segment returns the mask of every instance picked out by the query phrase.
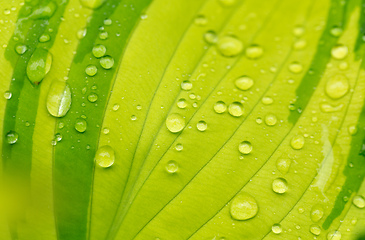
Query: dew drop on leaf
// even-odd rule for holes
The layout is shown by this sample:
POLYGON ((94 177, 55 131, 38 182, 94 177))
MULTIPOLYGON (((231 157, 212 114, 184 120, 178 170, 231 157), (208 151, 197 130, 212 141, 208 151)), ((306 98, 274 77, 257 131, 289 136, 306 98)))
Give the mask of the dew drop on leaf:
POLYGON ((233 199, 230 208, 230 213, 233 219, 238 220, 247 220, 252 218, 257 215, 258 210, 258 206, 256 200, 252 196, 247 193, 240 193, 233 199))
POLYGON ((87 30, 86 28, 82 29, 81 29, 77 31, 77 38, 81 40, 82 39, 86 36, 87 30))
POLYGON ((355 206, 361 209, 365 207, 365 200, 363 196, 358 195, 353 197, 353 201, 352 201, 355 206))
POLYGON ((350 135, 355 135, 357 133, 358 129, 356 125, 357 124, 352 124, 348 126, 348 131, 350 135))
POLYGON ((65 82, 57 80, 55 80, 52 84, 49 90, 47 98, 47 104, 46 104, 48 112, 53 116, 56 117, 62 117, 66 115, 69 110, 71 106, 72 99, 71 98, 71 91, 69 87, 65 82))
POLYGON ((283 178, 277 178, 273 180, 272 185, 272 190, 276 193, 281 194, 285 193, 288 189, 288 185, 286 180, 283 178))
POLYGON ((268 105, 272 104, 274 102, 273 98, 266 96, 267 97, 263 97, 261 101, 262 101, 263 104, 268 105))
POLYGON ((50 39, 50 35, 48 34, 42 34, 39 38, 39 42, 44 43, 44 42, 48 42, 50 39))
POLYGON ((339 37, 342 33, 343 32, 342 28, 335 26, 336 27, 332 27, 330 31, 330 34, 335 37, 339 37))
POLYGON ((108 135, 110 131, 109 128, 105 127, 104 129, 103 127, 103 134, 107 135, 107 133, 108 135))
POLYGON ((327 234, 327 240, 340 240, 342 236, 340 232, 341 231, 335 230, 331 231, 327 234))
POLYGON ((99 34, 99 38, 102 40, 106 40, 108 37, 108 32, 105 31, 101 31, 99 34))
POLYGON ((246 57, 250 59, 257 59, 261 57, 263 55, 264 51, 262 47, 258 45, 252 45, 248 47, 247 46, 245 53, 246 57))
POLYGON ((291 164, 291 160, 290 159, 280 158, 276 161, 276 167, 282 174, 286 174, 289 170, 291 164))
POLYGON ((203 15, 199 15, 194 19, 194 23, 198 26, 205 26, 208 22, 207 18, 203 15))
POLYGON ((224 103, 226 102, 220 101, 219 101, 215 103, 214 106, 214 110, 215 112, 220 114, 226 112, 227 108, 226 104, 224 103))
POLYGON ((298 150, 303 148, 305 141, 304 137, 301 135, 298 135, 294 136, 291 140, 290 144, 293 149, 298 150))
POLYGON ((167 172, 171 174, 176 173, 178 171, 179 167, 176 161, 172 160, 171 159, 168 163, 167 161, 166 167, 165 167, 167 172))
POLYGON ((247 76, 242 76, 238 78, 235 81, 235 85, 238 89, 242 90, 246 90, 250 89, 253 85, 254 83, 253 79, 247 76))
POLYGON ((81 133, 85 132, 87 128, 87 124, 86 120, 82 119, 83 118, 80 118, 76 119, 75 125, 75 129, 79 132, 81 133))
POLYGON ((4 94, 4 98, 8 100, 12 98, 12 93, 9 91, 5 91, 4 94))
POLYGON ((102 5, 106 0, 80 0, 81 5, 87 8, 94 9, 101 7, 102 5))
POLYGON ((92 52, 94 56, 94 57, 99 58, 103 57, 105 55, 106 51, 106 47, 104 45, 98 44, 99 45, 95 45, 92 50, 92 52))
POLYGON ((19 136, 17 132, 13 131, 9 131, 6 135, 6 139, 7 143, 13 145, 11 144, 15 144, 18 140, 19 136))
POLYGON ((297 26, 295 26, 293 30, 293 32, 294 36, 299 37, 303 35, 305 31, 304 27, 299 25, 297 26))
POLYGON ((203 35, 205 41, 210 44, 216 44, 218 40, 218 37, 214 31, 210 30, 211 31, 206 31, 208 32, 204 33, 204 37, 203 35))
POLYGON ((92 76, 91 77, 96 75, 97 71, 97 67, 94 65, 88 65, 85 70, 85 72, 88 76, 92 76))
POLYGON ((112 147, 108 145, 107 145, 100 147, 96 152, 95 157, 95 161, 99 166, 103 168, 107 168, 113 165, 115 160, 115 155, 114 151, 112 147))
POLYGON ((218 40, 218 49, 221 54, 226 57, 232 57, 236 56, 242 52, 243 48, 243 44, 240 40, 233 36, 224 36, 218 40))
POLYGON ((298 62, 292 62, 289 66, 289 71, 293 73, 301 73, 303 70, 303 66, 298 62))
POLYGON ((348 92, 349 88, 349 82, 348 78, 343 75, 339 75, 339 74, 328 79, 327 83, 326 81, 325 91, 326 93, 329 97, 334 99, 338 99, 342 97, 348 92))
POLYGON ((272 228, 271 228, 273 233, 276 234, 280 234, 282 232, 282 228, 280 224, 278 223, 274 224, 273 224, 272 228))
POLYGON ((269 114, 265 116, 265 121, 266 125, 271 126, 272 126, 276 125, 277 121, 277 117, 276 116, 272 114, 269 114))
POLYGON ((318 236, 320 235, 321 231, 321 230, 320 226, 316 224, 312 224, 310 227, 310 231, 313 235, 318 236))
POLYGON ((87 96, 89 97, 87 97, 89 102, 93 103, 97 101, 98 97, 99 96, 95 93, 92 93, 87 96))
POLYGON ((176 143, 175 150, 179 152, 183 150, 183 145, 180 143, 178 143, 177 145, 176 143))
POLYGON ((27 65, 27 70, 26 68, 27 75, 30 81, 34 84, 39 84, 50 70, 52 62, 52 55, 45 49, 41 48, 37 48, 33 53, 27 65))
POLYGON ((105 69, 111 69, 113 67, 114 63, 114 59, 110 56, 106 56, 100 59, 100 65, 105 69))
POLYGON ((257 117, 259 118, 255 118, 257 119, 255 120, 257 124, 261 124, 263 121, 261 117, 257 117))
POLYGON ((333 105, 325 102, 324 102, 320 104, 320 110, 325 113, 330 113, 340 111, 343 109, 344 105, 344 104, 333 105))
POLYGON ((182 98, 180 98, 177 102, 177 106, 182 109, 186 108, 187 106, 187 104, 186 99, 182 98))
POLYGON ((112 20, 108 18, 109 19, 105 19, 104 21, 104 25, 110 26, 112 24, 112 20))
POLYGON ((331 49, 331 56, 335 59, 340 60, 345 58, 348 54, 348 47, 342 44, 339 44, 335 46, 331 49))
POLYGON ((173 133, 176 133, 182 131, 185 126, 185 120, 180 114, 176 113, 173 113, 169 115, 166 120, 166 125, 169 131, 173 133))
POLYGON ((113 111, 117 111, 119 108, 120 107, 119 104, 114 104, 112 108, 113 111))
POLYGON ((239 117, 243 115, 244 111, 243 109, 243 105, 239 102, 235 102, 231 103, 228 107, 228 111, 230 114, 231 115, 235 117, 239 117))
POLYGON ((185 82, 184 80, 181 84, 181 89, 186 91, 191 90, 193 86, 191 82, 187 80, 185 82))
POLYGON ((197 128, 198 130, 203 132, 204 131, 207 129, 207 123, 206 122, 202 120, 203 121, 199 121, 197 124, 197 128))
POLYGON ((321 220, 324 215, 324 211, 323 207, 319 204, 317 204, 313 206, 310 213, 310 217, 313 222, 317 222, 321 220))
POLYGON ((251 153, 252 149, 253 149, 252 144, 248 141, 242 141, 239 145, 238 149, 241 153, 246 155, 247 154, 251 153))
POLYGON ((298 39, 300 40, 295 41, 293 47, 295 48, 293 49, 300 50, 305 48, 307 44, 306 40, 302 39, 298 39))
POLYGON ((21 55, 25 53, 27 50, 28 49, 26 45, 22 44, 17 44, 15 47, 15 52, 16 50, 17 54, 21 55))

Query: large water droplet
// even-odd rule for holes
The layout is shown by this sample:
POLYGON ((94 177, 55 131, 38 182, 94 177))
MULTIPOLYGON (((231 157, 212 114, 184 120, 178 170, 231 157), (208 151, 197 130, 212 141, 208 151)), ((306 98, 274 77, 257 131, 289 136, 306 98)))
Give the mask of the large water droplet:
POLYGON ((78 132, 82 133, 86 131, 87 127, 87 123, 84 119, 80 118, 79 118, 77 119, 76 120, 75 124, 75 128, 78 132))
POLYGON ((248 47, 247 46, 245 53, 247 58, 252 59, 257 59, 261 57, 263 55, 264 51, 262 47, 258 45, 252 45, 248 47))
POLYGON ((327 234, 327 240, 340 240, 342 236, 340 232, 341 231, 335 230, 332 231, 327 234))
POLYGON ((337 99, 342 97, 348 92, 349 88, 349 82, 347 78, 347 77, 338 74, 328 79, 328 80, 326 83, 325 91, 328 96, 334 99, 337 99))
POLYGON ((233 36, 224 36, 218 40, 218 49, 222 55, 228 57, 232 57, 236 56, 241 53, 243 49, 243 45, 241 41, 235 37, 233 36))
POLYGON ((80 2, 83 6, 91 9, 95 9, 100 7, 105 1, 106 3, 106 0, 80 0, 80 2))
POLYGON ((182 131, 185 126, 185 120, 180 114, 176 113, 173 113, 169 115, 166 120, 166 125, 169 131, 173 133, 176 133, 182 131))
POLYGON ((33 53, 27 65, 27 75, 30 81, 34 84, 38 85, 43 79, 50 70, 52 62, 52 55, 45 49, 41 48, 37 48, 33 53))
POLYGON ((357 207, 361 209, 365 207, 365 200, 363 196, 357 195, 358 196, 354 196, 353 199, 353 204, 357 207))
POLYGON ((106 51, 106 47, 104 45, 98 44, 99 45, 95 45, 92 50, 92 52, 94 56, 94 57, 99 58, 103 57, 105 55, 106 51))
POLYGON ((215 103, 214 106, 214 110, 215 112, 220 114, 225 112, 227 109, 227 108, 226 104, 222 101, 219 101, 215 103))
POLYGON ((235 81, 235 85, 238 89, 242 90, 246 90, 250 89, 253 85, 254 83, 253 79, 249 78, 251 77, 246 76, 242 76, 238 78, 235 81))
POLYGON ((276 162, 276 167, 282 174, 286 174, 289 170, 291 164, 291 160, 289 159, 279 158, 276 162))
POLYGON ((230 208, 230 213, 233 219, 238 220, 247 220, 252 218, 257 214, 258 210, 258 206, 256 201, 252 196, 247 193, 240 193, 233 199, 230 208))
POLYGON ((101 167, 106 168, 112 166, 115 160, 115 154, 113 149, 111 146, 105 145, 106 146, 98 147, 100 148, 96 151, 95 158, 95 162, 101 167))
POLYGON ((243 109, 243 105, 239 102, 234 102, 230 104, 228 108, 228 112, 231 113, 229 114, 235 117, 239 117, 243 115, 244 111, 243 109))
POLYGON ((319 222, 322 218, 324 215, 324 210, 322 206, 318 204, 317 204, 313 206, 310 213, 310 217, 313 222, 319 222))
POLYGON ((191 90, 193 86, 191 82, 187 80, 185 82, 184 80, 181 84, 181 89, 186 91, 191 90))
POLYGON ((105 69, 111 69, 113 67, 114 63, 114 59, 110 56, 106 56, 100 59, 100 65, 105 69))
POLYGON ((297 135, 292 138, 290 143, 292 148, 298 150, 302 148, 303 148, 305 141, 304 137, 301 135, 297 135))
POLYGON ((275 234, 280 234, 282 232, 282 228, 280 224, 276 223, 278 224, 273 224, 272 228, 272 232, 275 234))
POLYGON ((6 135, 6 139, 7 143, 13 145, 11 144, 15 144, 18 140, 19 136, 17 132, 13 131, 9 131, 6 135))
POLYGON ((207 129, 207 123, 206 122, 202 120, 203 121, 199 121, 197 124, 197 128, 198 130, 203 132, 204 131, 207 129))
POLYGON ((334 46, 331 51, 331 53, 332 57, 338 60, 344 59, 348 54, 348 50, 347 46, 341 44, 337 44, 339 45, 334 46))
POLYGON ((251 153, 252 149, 253 149, 252 144, 248 141, 242 141, 239 145, 238 150, 239 148, 239 151, 243 154, 247 154, 251 153))
POLYGON ((310 232, 315 235, 318 236, 320 235, 321 231, 321 229, 319 225, 315 224, 314 224, 310 226, 310 232))
POLYGON ((199 15, 194 19, 194 23, 198 26, 205 26, 208 22, 207 18, 203 15, 199 15))
POLYGON ((168 173, 172 174, 177 172, 179 168, 177 162, 173 160, 169 160, 171 161, 167 162, 166 167, 165 167, 168 173))
POLYGON ((287 181, 283 178, 277 178, 273 180, 272 184, 272 188, 275 193, 281 194, 285 193, 288 189, 287 181))
POLYGON ((57 80, 55 80, 52 84, 48 93, 47 100, 47 109, 50 114, 55 117, 62 117, 66 115, 70 108, 72 100, 71 99, 71 91, 68 85, 64 82, 57 80))
POLYGON ((277 117, 276 116, 272 114, 269 114, 265 116, 265 121, 266 125, 271 126, 272 126, 276 125, 277 121, 277 117))

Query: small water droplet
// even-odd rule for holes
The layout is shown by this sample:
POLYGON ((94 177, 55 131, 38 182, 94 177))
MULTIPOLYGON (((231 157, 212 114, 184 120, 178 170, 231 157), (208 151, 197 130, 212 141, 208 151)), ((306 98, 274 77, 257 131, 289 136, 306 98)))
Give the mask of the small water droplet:
POLYGON ((330 113, 340 111, 343 109, 344 104, 332 105, 328 103, 324 102, 320 104, 320 108, 322 112, 326 113, 330 113))
POLYGON ((324 211, 323 207, 319 204, 317 204, 313 206, 310 213, 310 217, 313 222, 318 222, 322 219, 324 215, 324 211))
POLYGON ((25 53, 27 50, 28 49, 26 45, 22 44, 16 44, 15 49, 15 50, 17 53, 17 54, 21 55, 25 53))
POLYGON ((58 128, 61 129, 63 129, 65 125, 64 122, 59 122, 58 124, 58 128))
POLYGON ((247 220, 252 218, 257 215, 258 210, 258 206, 256 201, 252 196, 247 193, 240 193, 233 199, 230 208, 230 213, 233 219, 238 220, 247 220))
POLYGON ((276 167, 282 174, 286 174, 289 170, 291 164, 291 160, 290 159, 280 158, 276 161, 276 167))
POLYGON ((293 73, 301 73, 303 70, 303 66, 298 62, 292 62, 289 66, 289 71, 291 71, 293 73))
POLYGON ((181 151, 183 150, 183 145, 180 143, 178 143, 177 145, 176 143, 175 150, 180 152, 181 151))
POLYGON ((42 34, 39 38, 39 42, 44 43, 50 41, 50 35, 48 34, 42 34))
POLYGON ((77 38, 81 40, 82 39, 86 36, 87 32, 87 29, 85 28, 83 29, 78 30, 77 34, 77 38))
POLYGON ((166 167, 165 167, 168 173, 172 174, 177 172, 179 168, 179 167, 176 161, 172 160, 171 159, 168 163, 167 161, 166 167))
POLYGON ((342 44, 337 44, 339 45, 334 46, 331 51, 331 56, 335 59, 340 60, 345 58, 348 54, 348 50, 347 46, 346 46, 342 44))
POLYGON ((239 117, 243 115, 244 111, 243 106, 240 102, 234 102, 230 104, 228 108, 228 112, 231 113, 229 114, 235 117, 239 117))
POLYGON ((88 65, 85 70, 85 73, 89 76, 91 77, 96 75, 97 71, 97 67, 94 65, 88 65))
POLYGON ((62 117, 66 115, 69 110, 71 106, 72 99, 71 98, 71 91, 69 87, 65 82, 57 80, 54 80, 49 90, 47 98, 47 109, 50 114, 55 117, 62 117))
POLYGON ((318 236, 320 235, 321 231, 321 229, 319 225, 315 224, 314 224, 310 226, 310 232, 315 235, 318 236))
POLYGON ((62 134, 58 133, 56 134, 55 135, 55 139, 58 143, 59 142, 61 141, 63 137, 62 138, 62 134))
POLYGON ((334 99, 338 99, 344 96, 348 92, 349 88, 349 82, 348 78, 342 75, 338 74, 328 79, 326 83, 325 90, 326 94, 330 97, 334 99))
POLYGON ((285 193, 288 189, 287 181, 283 178, 277 178, 273 180, 272 185, 272 190, 276 193, 281 194, 285 193))
POLYGON ((95 93, 90 93, 92 94, 89 94, 87 98, 89 102, 93 103, 97 101, 98 97, 99 96, 95 93))
POLYGON ((247 58, 252 59, 257 59, 261 57, 263 55, 264 51, 262 47, 258 45, 252 45, 248 47, 247 46, 245 53, 247 58))
POLYGON ((104 129, 103 127, 103 134, 107 135, 107 133, 108 135, 110 131, 109 128, 105 127, 104 129))
POLYGON ((215 103, 214 106, 214 110, 215 112, 220 114, 226 112, 227 108, 226 104, 222 101, 219 101, 215 103))
POLYGON ((235 81, 235 85, 238 89, 242 90, 246 90, 250 89, 253 85, 254 83, 253 79, 249 78, 251 77, 246 76, 242 76, 238 78, 235 81))
POLYGON ((304 49, 306 47, 307 43, 305 39, 300 39, 296 41, 295 40, 293 47, 295 48, 293 49, 299 50, 304 49))
POLYGON ((238 149, 240 153, 241 151, 241 153, 246 155, 250 153, 251 153, 252 149, 253 149, 252 144, 248 141, 242 141, 239 145, 238 149))
POLYGON ((302 149, 304 145, 305 141, 304 137, 301 135, 297 135, 292 138, 290 143, 292 148, 296 150, 302 149))
POLYGON ((94 56, 94 57, 99 58, 103 57, 105 55, 106 51, 106 47, 104 45, 98 44, 99 45, 95 45, 92 50, 92 52, 94 56))
POLYGON ((112 111, 117 111, 119 108, 120 107, 119 104, 114 104, 112 109, 114 110, 112 111))
POLYGON ((114 63, 114 59, 110 56, 106 56, 100 59, 100 65, 105 69, 111 69, 113 67, 114 63))
POLYGON ((337 37, 339 37, 342 33, 343 32, 342 28, 336 26, 332 28, 331 28, 330 32, 332 36, 337 37))
POLYGON ((277 121, 277 117, 276 116, 272 114, 269 114, 265 116, 265 121, 266 125, 271 126, 272 126, 276 125, 277 121))
POLYGON ((132 115, 131 118, 132 121, 136 121, 137 119, 138 118, 134 115, 132 115))
POLYGON ((198 26, 205 26, 208 22, 207 18, 203 15, 199 15, 195 17, 194 23, 198 26))
POLYGON ((357 207, 361 209, 365 207, 365 200, 363 196, 357 195, 358 196, 354 196, 353 199, 353 204, 357 207))
POLYGON ((12 93, 10 91, 6 91, 5 93, 4 91, 4 98, 8 100, 12 98, 12 93))
POLYGON ((166 120, 166 125, 169 131, 173 133, 176 133, 182 131, 185 126, 185 120, 180 114, 176 113, 173 113, 169 115, 166 120))
POLYGON ((101 7, 106 0, 80 0, 81 5, 87 8, 93 9, 97 9, 97 8, 101 7))
POLYGON ((75 128, 78 132, 82 133, 86 131, 87 127, 87 123, 84 119, 80 118, 79 118, 77 119, 76 120, 75 124, 75 128))
POLYGON ((293 34, 297 37, 299 37, 303 35, 305 31, 304 27, 302 26, 295 26, 293 30, 293 34))
POLYGON ((108 32, 104 31, 101 31, 99 34, 99 39, 104 40, 106 40, 108 37, 108 32))
POLYGON ((355 135, 357 133, 358 129, 356 125, 357 124, 353 124, 348 126, 348 131, 350 135, 355 135))
POLYGON ((95 161, 99 166, 103 168, 107 168, 113 165, 115 160, 115 154, 113 148, 110 146, 106 145, 101 147, 96 151, 95 157, 95 161))
POLYGON ((327 234, 327 240, 340 240, 342 236, 340 232, 341 231, 335 230, 331 231, 327 234))
POLYGON ((197 123, 197 128, 198 130, 203 132, 204 131, 207 129, 207 123, 204 121, 202 120, 197 123))
POLYGON ((191 90, 193 86, 191 82, 187 80, 185 82, 184 80, 181 84, 181 89, 186 91, 191 90))
POLYGON ((263 97, 261 101, 262 101, 263 104, 268 105, 272 104, 274 102, 273 98, 266 96, 264 97, 263 97))
POLYGON ((218 40, 218 49, 223 56, 228 57, 232 57, 236 56, 242 52, 243 48, 243 44, 240 40, 233 36, 224 36, 218 40))
POLYGON ((108 26, 112 24, 112 20, 108 18, 109 19, 105 19, 104 21, 104 25, 107 25, 108 26))
POLYGON ((280 224, 278 223, 274 224, 273 224, 272 228, 272 232, 275 234, 280 234, 282 232, 282 228, 280 224))
POLYGON ((207 31, 204 35, 204 37, 203 35, 205 41, 209 44, 216 44, 218 40, 218 37, 215 32, 210 30, 211 31, 207 31))
POLYGON ((9 131, 6 135, 6 139, 7 143, 13 145, 11 144, 15 144, 18 140, 19 136, 17 132, 13 131, 9 131))
POLYGON ((37 48, 33 53, 31 57, 28 62, 26 71, 29 79, 32 83, 38 85, 48 73, 50 70, 52 62, 52 55, 45 49, 41 48, 37 48))
POLYGON ((257 117, 259 118, 256 118, 256 122, 257 124, 261 124, 263 121, 261 117, 257 117))
POLYGON ((184 98, 180 98, 177 102, 177 106, 182 109, 183 109, 187 107, 187 103, 185 99, 184 98))

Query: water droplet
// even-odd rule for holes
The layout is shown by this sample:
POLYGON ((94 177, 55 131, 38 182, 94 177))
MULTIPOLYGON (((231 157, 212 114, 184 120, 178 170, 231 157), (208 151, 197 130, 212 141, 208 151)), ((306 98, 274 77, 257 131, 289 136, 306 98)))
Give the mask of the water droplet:
POLYGON ((225 112, 227 109, 227 108, 226 104, 222 101, 219 101, 215 103, 214 106, 214 110, 215 112, 220 114, 225 112))
POLYGON ((263 55, 264 51, 262 47, 258 45, 252 45, 248 47, 247 46, 245 53, 247 58, 252 59, 257 59, 261 57, 263 55))
POLYGON ((98 8, 107 0, 80 0, 81 5, 82 5, 87 8, 94 9, 98 8))
POLYGON ((4 98, 8 100, 11 99, 12 95, 13 94, 9 91, 5 91, 7 92, 4 92, 4 98))
POLYGON ((239 117, 243 115, 244 111, 243 109, 243 105, 239 102, 234 102, 230 104, 228 108, 228 112, 231 113, 229 114, 235 117, 239 117))
POLYGON ((106 56, 100 59, 100 65, 105 69, 111 69, 113 67, 114 63, 114 59, 110 56, 106 56))
POLYGON ((99 34, 99 38, 102 40, 106 40, 108 37, 108 32, 105 31, 101 31, 99 34))
POLYGON ((288 189, 287 181, 283 178, 277 178, 273 180, 272 185, 272 190, 276 193, 281 194, 285 193, 288 189))
POLYGON ((4 9, 4 13, 3 11, 4 15, 9 15, 11 12, 11 10, 9 9, 4 9))
POLYGON ((96 93, 92 93, 90 94, 89 94, 87 98, 88 98, 88 102, 89 101, 92 103, 96 102, 98 98, 98 95, 96 93))
POLYGON ((282 232, 282 228, 280 224, 276 223, 278 224, 274 224, 272 227, 272 232, 275 234, 280 234, 282 232))
POLYGON ((219 1, 222 5, 223 6, 227 7, 232 6, 236 3, 236 0, 219 0, 219 1))
POLYGON ((324 102, 320 104, 320 108, 322 112, 326 113, 330 113, 335 112, 342 110, 342 109, 344 105, 345 104, 333 105, 329 104, 329 103, 324 102))
POLYGON ((251 77, 246 76, 242 76, 238 78, 235 81, 235 85, 238 89, 242 90, 246 90, 250 89, 253 85, 254 83, 253 79, 249 78, 251 77))
POLYGON ((215 32, 210 30, 211 31, 207 31, 204 35, 204 37, 203 35, 205 41, 210 44, 216 44, 218 40, 218 37, 215 32))
POLYGON ((85 27, 84 29, 82 29, 78 30, 77 34, 77 38, 81 40, 82 39, 86 36, 87 30, 85 27))
POLYGON ((27 64, 27 75, 30 81, 34 84, 38 85, 43 79, 50 70, 52 62, 52 55, 45 49, 41 48, 37 48, 33 53, 27 64))
POLYGON ((180 152, 181 151, 183 150, 183 145, 180 143, 178 143, 177 145, 176 143, 175 150, 180 152))
POLYGON ((87 127, 87 123, 84 119, 80 118, 79 118, 77 119, 76 120, 75 124, 75 128, 78 132, 82 133, 86 131, 87 127))
POLYGON ((240 193, 233 199, 230 208, 230 213, 233 219, 238 220, 247 220, 252 218, 257 215, 258 210, 258 206, 256 201, 252 196, 247 193, 240 193))
POLYGON ((109 128, 105 127, 104 129, 103 127, 103 134, 107 135, 107 133, 108 135, 110 131, 109 128))
POLYGON ((207 123, 204 121, 202 120, 197 123, 197 128, 198 130, 203 132, 204 131, 207 129, 207 123))
POLYGON ((110 19, 105 19, 104 21, 104 25, 107 25, 108 26, 112 24, 112 20, 110 19))
POLYGON ((348 69, 348 63, 344 61, 340 63, 339 64, 339 68, 340 70, 344 70, 348 69))
POLYGON ((55 117, 62 117, 66 115, 69 110, 71 106, 72 99, 71 98, 71 91, 69 87, 65 82, 57 80, 54 80, 49 90, 47 98, 47 109, 50 114, 55 117))
POLYGON ((247 154, 251 153, 252 149, 253 149, 252 144, 248 141, 242 141, 239 145, 238 150, 239 148, 239 152, 241 152, 241 153, 246 155, 247 154))
POLYGON ((6 135, 6 139, 8 144, 12 144, 11 145, 16 143, 17 142, 19 137, 17 132, 13 131, 9 131, 6 135))
POLYGON ((296 26, 295 28, 294 26, 293 33, 296 37, 302 36, 304 34, 305 30, 303 26, 296 26))
POLYGON ((176 133, 182 131, 185 126, 185 120, 180 114, 176 113, 173 113, 169 115, 166 120, 166 125, 169 131, 173 133, 176 133))
POLYGON ((282 174, 286 174, 289 170, 291 164, 291 160, 289 159, 279 158, 276 162, 276 167, 282 174))
POLYGON ((181 89, 186 91, 191 90, 193 86, 191 82, 187 80, 185 82, 184 80, 181 84, 181 89))
POLYGON ((273 98, 269 97, 265 96, 267 97, 263 97, 261 101, 262 101, 263 104, 268 105, 272 104, 274 102, 273 98))
POLYGON ((98 44, 99 45, 95 45, 92 50, 92 52, 94 56, 94 57, 99 58, 103 57, 105 55, 106 51, 106 47, 104 45, 98 44))
POLYGON ((307 44, 306 40, 302 39, 298 39, 300 40, 295 41, 293 47, 295 48, 293 49, 300 50, 305 48, 307 44))
POLYGON ((343 32, 342 28, 336 26, 332 28, 331 28, 330 32, 332 36, 337 37, 339 37, 342 33, 343 32))
POLYGON ((57 4, 55 2, 51 1, 46 5, 42 4, 38 5, 38 7, 34 9, 29 17, 31 19, 48 19, 53 16, 53 15, 57 8, 57 4))
POLYGON ((99 166, 103 168, 107 168, 113 165, 115 160, 115 154, 113 148, 110 146, 106 145, 101 147, 96 151, 95 157, 95 161, 99 166))
POLYGON ((353 204, 357 207, 361 209, 365 207, 365 200, 363 196, 357 195, 358 196, 354 196, 353 200, 353 204))
POLYGON ((338 99, 344 96, 348 92, 349 88, 349 83, 348 78, 342 75, 338 74, 328 79, 327 83, 326 81, 325 91, 328 96, 334 99, 338 99))
POLYGON ((44 42, 48 42, 50 39, 50 35, 48 34, 42 34, 39 38, 39 42, 44 43, 44 42))
POLYGON ((293 73, 301 73, 303 70, 303 66, 298 62, 292 62, 289 66, 289 70, 293 73))
POLYGON ((350 135, 355 135, 357 133, 358 129, 356 125, 354 124, 348 126, 348 131, 350 135))
POLYGON ((341 235, 340 231, 334 230, 332 231, 330 231, 327 235, 327 240, 339 240, 341 239, 341 235))
POLYGON ((310 226, 310 232, 315 235, 318 236, 320 235, 321 231, 321 229, 319 225, 315 224, 314 224, 310 226))
POLYGON ((265 116, 265 121, 266 125, 271 126, 272 126, 276 125, 277 121, 277 117, 276 116, 272 114, 269 114, 265 116))
POLYGON ((65 125, 63 122, 59 122, 58 124, 58 128, 61 129, 63 129, 65 125))
POLYGON ((324 210, 322 206, 318 204, 317 204, 313 206, 310 213, 310 217, 313 222, 319 222, 322 218, 324 215, 324 210))
POLYGON ((348 54, 348 50, 347 46, 341 44, 337 44, 339 45, 334 46, 331 51, 331 53, 332 57, 338 60, 344 59, 348 54))
POLYGON ((304 145, 305 141, 304 137, 301 135, 297 135, 292 138, 290 143, 292 148, 296 150, 302 149, 304 145))
POLYGON ((257 124, 261 124, 263 121, 261 117, 257 117, 259 118, 255 118, 257 119, 255 120, 257 124))
POLYGON ((236 56, 242 52, 243 48, 243 44, 240 40, 233 36, 224 36, 218 40, 218 49, 223 56, 228 57, 232 57, 236 56))
POLYGON ((60 142, 62 139, 63 138, 61 134, 60 133, 56 133, 58 134, 55 134, 55 140, 58 142, 60 142))
POLYGON ((24 54, 27 50, 28 49, 26 45, 22 44, 16 44, 15 49, 16 52, 20 55, 24 54))
POLYGON ((177 106, 182 109, 186 108, 187 107, 187 103, 185 99, 184 98, 180 98, 177 103, 177 106))
POLYGON ((138 118, 134 115, 132 115, 131 118, 132 121, 136 121, 137 119, 138 118))
POLYGON ((117 111, 119 108, 120 107, 119 104, 114 104, 112 109, 114 110, 112 111, 117 111))
POLYGON ((171 174, 175 173, 177 172, 179 168, 177 162, 173 160, 169 160, 171 161, 167 162, 166 167, 167 172, 171 174))
POLYGON ((199 15, 195 18, 194 23, 198 26, 205 26, 208 22, 207 18, 203 15, 199 15))
POLYGON ((88 76, 92 76, 91 77, 96 75, 97 71, 97 67, 94 65, 88 65, 85 70, 85 72, 88 76))

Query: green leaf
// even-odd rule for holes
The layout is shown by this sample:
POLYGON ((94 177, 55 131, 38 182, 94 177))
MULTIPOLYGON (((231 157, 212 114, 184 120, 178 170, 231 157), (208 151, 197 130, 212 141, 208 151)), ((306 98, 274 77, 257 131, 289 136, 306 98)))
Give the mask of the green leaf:
POLYGON ((362 0, 277 1, 233 0, 138 0, 43 0, 27 1, 13 0, 0 2, 0 54, 4 57, 0 69, 0 87, 5 98, 0 98, 0 119, 2 160, 0 166, 0 239, 94 240, 105 239, 216 239, 362 239, 365 227, 365 98, 364 27, 365 6, 362 0))

